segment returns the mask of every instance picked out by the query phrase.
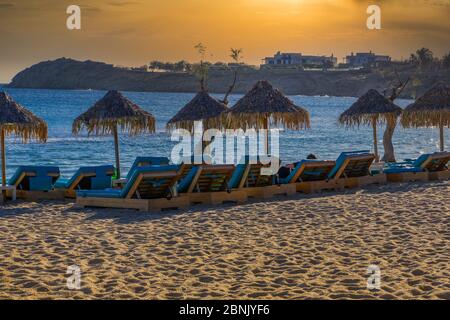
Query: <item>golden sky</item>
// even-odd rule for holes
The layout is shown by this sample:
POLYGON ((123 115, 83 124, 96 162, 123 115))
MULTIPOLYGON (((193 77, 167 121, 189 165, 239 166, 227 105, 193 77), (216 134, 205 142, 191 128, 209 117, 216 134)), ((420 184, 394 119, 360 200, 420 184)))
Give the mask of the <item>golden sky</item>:
POLYGON ((335 54, 341 63, 343 57, 353 51, 372 51, 382 54, 388 54, 396 58, 406 58, 415 50, 424 46, 430 48, 438 57, 450 51, 450 0, 293 0, 83 0, 0 0, 0 82, 8 82, 19 70, 43 60, 49 60, 64 56, 82 60, 90 59, 122 65, 141 65, 153 60, 174 61, 184 59, 192 61, 199 59, 192 46, 201 41, 208 47, 208 61, 228 61, 229 47, 244 48, 244 62, 259 64, 263 57, 273 55, 276 51, 299 52, 306 54, 335 54), (69 32, 66 27, 66 7, 77 3, 82 9, 82 30, 69 32), (382 10, 382 30, 369 31, 366 27, 366 9, 369 4, 379 4, 382 10))

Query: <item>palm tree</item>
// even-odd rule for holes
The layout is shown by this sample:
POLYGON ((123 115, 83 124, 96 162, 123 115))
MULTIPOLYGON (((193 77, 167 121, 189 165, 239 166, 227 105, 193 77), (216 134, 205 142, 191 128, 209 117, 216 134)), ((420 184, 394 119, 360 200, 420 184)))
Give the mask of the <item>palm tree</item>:
POLYGON ((190 63, 186 62, 188 61, 183 60, 176 62, 174 65, 174 71, 181 72, 182 72, 186 71, 187 67, 187 65, 190 63))
POLYGON ((444 55, 442 59, 442 64, 444 68, 449 69, 450 69, 450 53, 449 53, 445 55, 444 55))
POLYGON ((410 63, 414 64, 418 64, 418 60, 417 56, 413 53, 411 54, 409 59, 410 63))
POLYGON ((418 50, 417 49, 416 53, 418 61, 421 66, 424 66, 430 64, 433 60, 433 53, 430 49, 426 48, 422 48, 418 50))

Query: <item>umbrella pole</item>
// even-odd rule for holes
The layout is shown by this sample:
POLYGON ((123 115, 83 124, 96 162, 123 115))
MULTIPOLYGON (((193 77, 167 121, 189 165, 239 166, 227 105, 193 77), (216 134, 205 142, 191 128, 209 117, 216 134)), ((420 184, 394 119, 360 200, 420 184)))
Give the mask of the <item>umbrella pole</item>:
MULTIPOLYGON (((5 187, 6 185, 6 159, 5 140, 5 131, 3 127, 1 129, 1 152, 2 172, 2 186, 5 187)), ((6 201, 6 190, 2 190, 0 194, 0 202, 2 201, 6 201)))
POLYGON ((373 119, 372 122, 373 129, 374 147, 374 151, 376 159, 375 158, 376 162, 379 162, 378 146, 377 135, 377 123, 376 119, 373 119))
POLYGON ((440 125, 440 151, 443 152, 444 150, 444 128, 442 116, 441 114, 440 125))
POLYGON ((119 147, 118 131, 117 124, 117 123, 113 126, 113 130, 115 149, 115 155, 116 165, 117 179, 120 179, 121 175, 120 166, 119 147))
POLYGON ((265 127, 266 131, 265 140, 265 152, 268 157, 269 154, 269 129, 270 125, 269 122, 269 118, 266 118, 265 121, 265 127))
POLYGON ((2 170, 2 186, 6 186, 6 159, 5 140, 5 131, 3 127, 2 126, 1 133, 1 152, 2 170))

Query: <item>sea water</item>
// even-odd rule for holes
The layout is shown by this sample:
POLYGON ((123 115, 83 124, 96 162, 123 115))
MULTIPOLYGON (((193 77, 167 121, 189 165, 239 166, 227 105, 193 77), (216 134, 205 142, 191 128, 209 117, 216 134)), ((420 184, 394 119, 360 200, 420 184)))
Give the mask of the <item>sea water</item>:
MULTIPOLYGON (((85 132, 77 136, 72 136, 72 122, 79 115, 85 111, 104 95, 106 91, 86 90, 0 89, 6 91, 19 103, 47 121, 49 130, 47 144, 34 143, 22 144, 19 138, 7 137, 7 173, 9 178, 19 165, 46 165, 59 166, 63 176, 70 176, 81 166, 111 164, 115 163, 113 138, 109 136, 95 137, 88 137, 85 132)), ((335 159, 343 151, 373 149, 372 126, 350 129, 345 129, 338 124, 337 119, 342 112, 355 102, 357 98, 347 97, 329 97, 289 96, 296 104, 308 110, 311 116, 311 129, 299 131, 283 131, 280 135, 280 155, 284 163, 294 162, 304 158, 312 152, 320 159, 335 159)), ((194 97, 195 93, 166 93, 124 92, 124 94, 144 109, 152 113, 157 121, 156 133, 130 137, 126 134, 120 134, 120 146, 121 164, 123 175, 127 172, 136 156, 169 156, 174 144, 165 130, 166 123, 179 110, 194 97)), ((439 144, 439 132, 436 128, 422 129, 404 129, 399 125, 395 133, 393 141, 396 152, 397 159, 414 158, 423 153, 437 151, 439 144)), ((380 154, 383 155, 382 136, 385 127, 379 127, 378 132, 380 154)), ((413 101, 397 100, 396 103, 403 108, 413 101)), ((232 106, 242 95, 232 95, 229 100, 232 106)), ((449 141, 449 130, 446 130, 447 141, 449 141)), ((219 98, 223 95, 213 95, 219 98)))

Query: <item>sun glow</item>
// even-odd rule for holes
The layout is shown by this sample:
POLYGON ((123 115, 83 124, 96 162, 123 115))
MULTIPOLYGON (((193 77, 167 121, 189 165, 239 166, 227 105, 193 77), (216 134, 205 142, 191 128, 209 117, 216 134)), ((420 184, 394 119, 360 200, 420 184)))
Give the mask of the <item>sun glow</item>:
POLYGON ((73 32, 66 29, 66 6, 58 1, 46 1, 44 6, 40 0, 14 0, 14 5, 2 6, 0 1, 0 33, 4 43, 14 43, 14 46, 2 46, 0 53, 0 82, 9 82, 10 78, 20 70, 39 61, 63 56, 84 60, 98 60, 123 65, 142 65, 152 60, 174 61, 185 60, 194 61, 199 58, 192 46, 200 41, 208 47, 208 61, 229 61, 229 47, 243 48, 245 63, 260 64, 262 58, 279 51, 321 55, 333 53, 341 59, 350 52, 371 50, 401 59, 421 47, 430 47, 437 57, 448 53, 449 33, 448 6, 431 5, 431 1, 444 4, 445 0, 404 0, 374 1, 382 3, 382 30, 368 30, 366 25, 368 1, 354 0, 178 0, 164 1, 157 0, 135 1, 76 0, 81 9, 81 30, 73 32))
POLYGON ((286 4, 291 5, 298 5, 306 2, 303 0, 249 0, 252 4, 256 4, 260 6, 274 6, 286 4))

